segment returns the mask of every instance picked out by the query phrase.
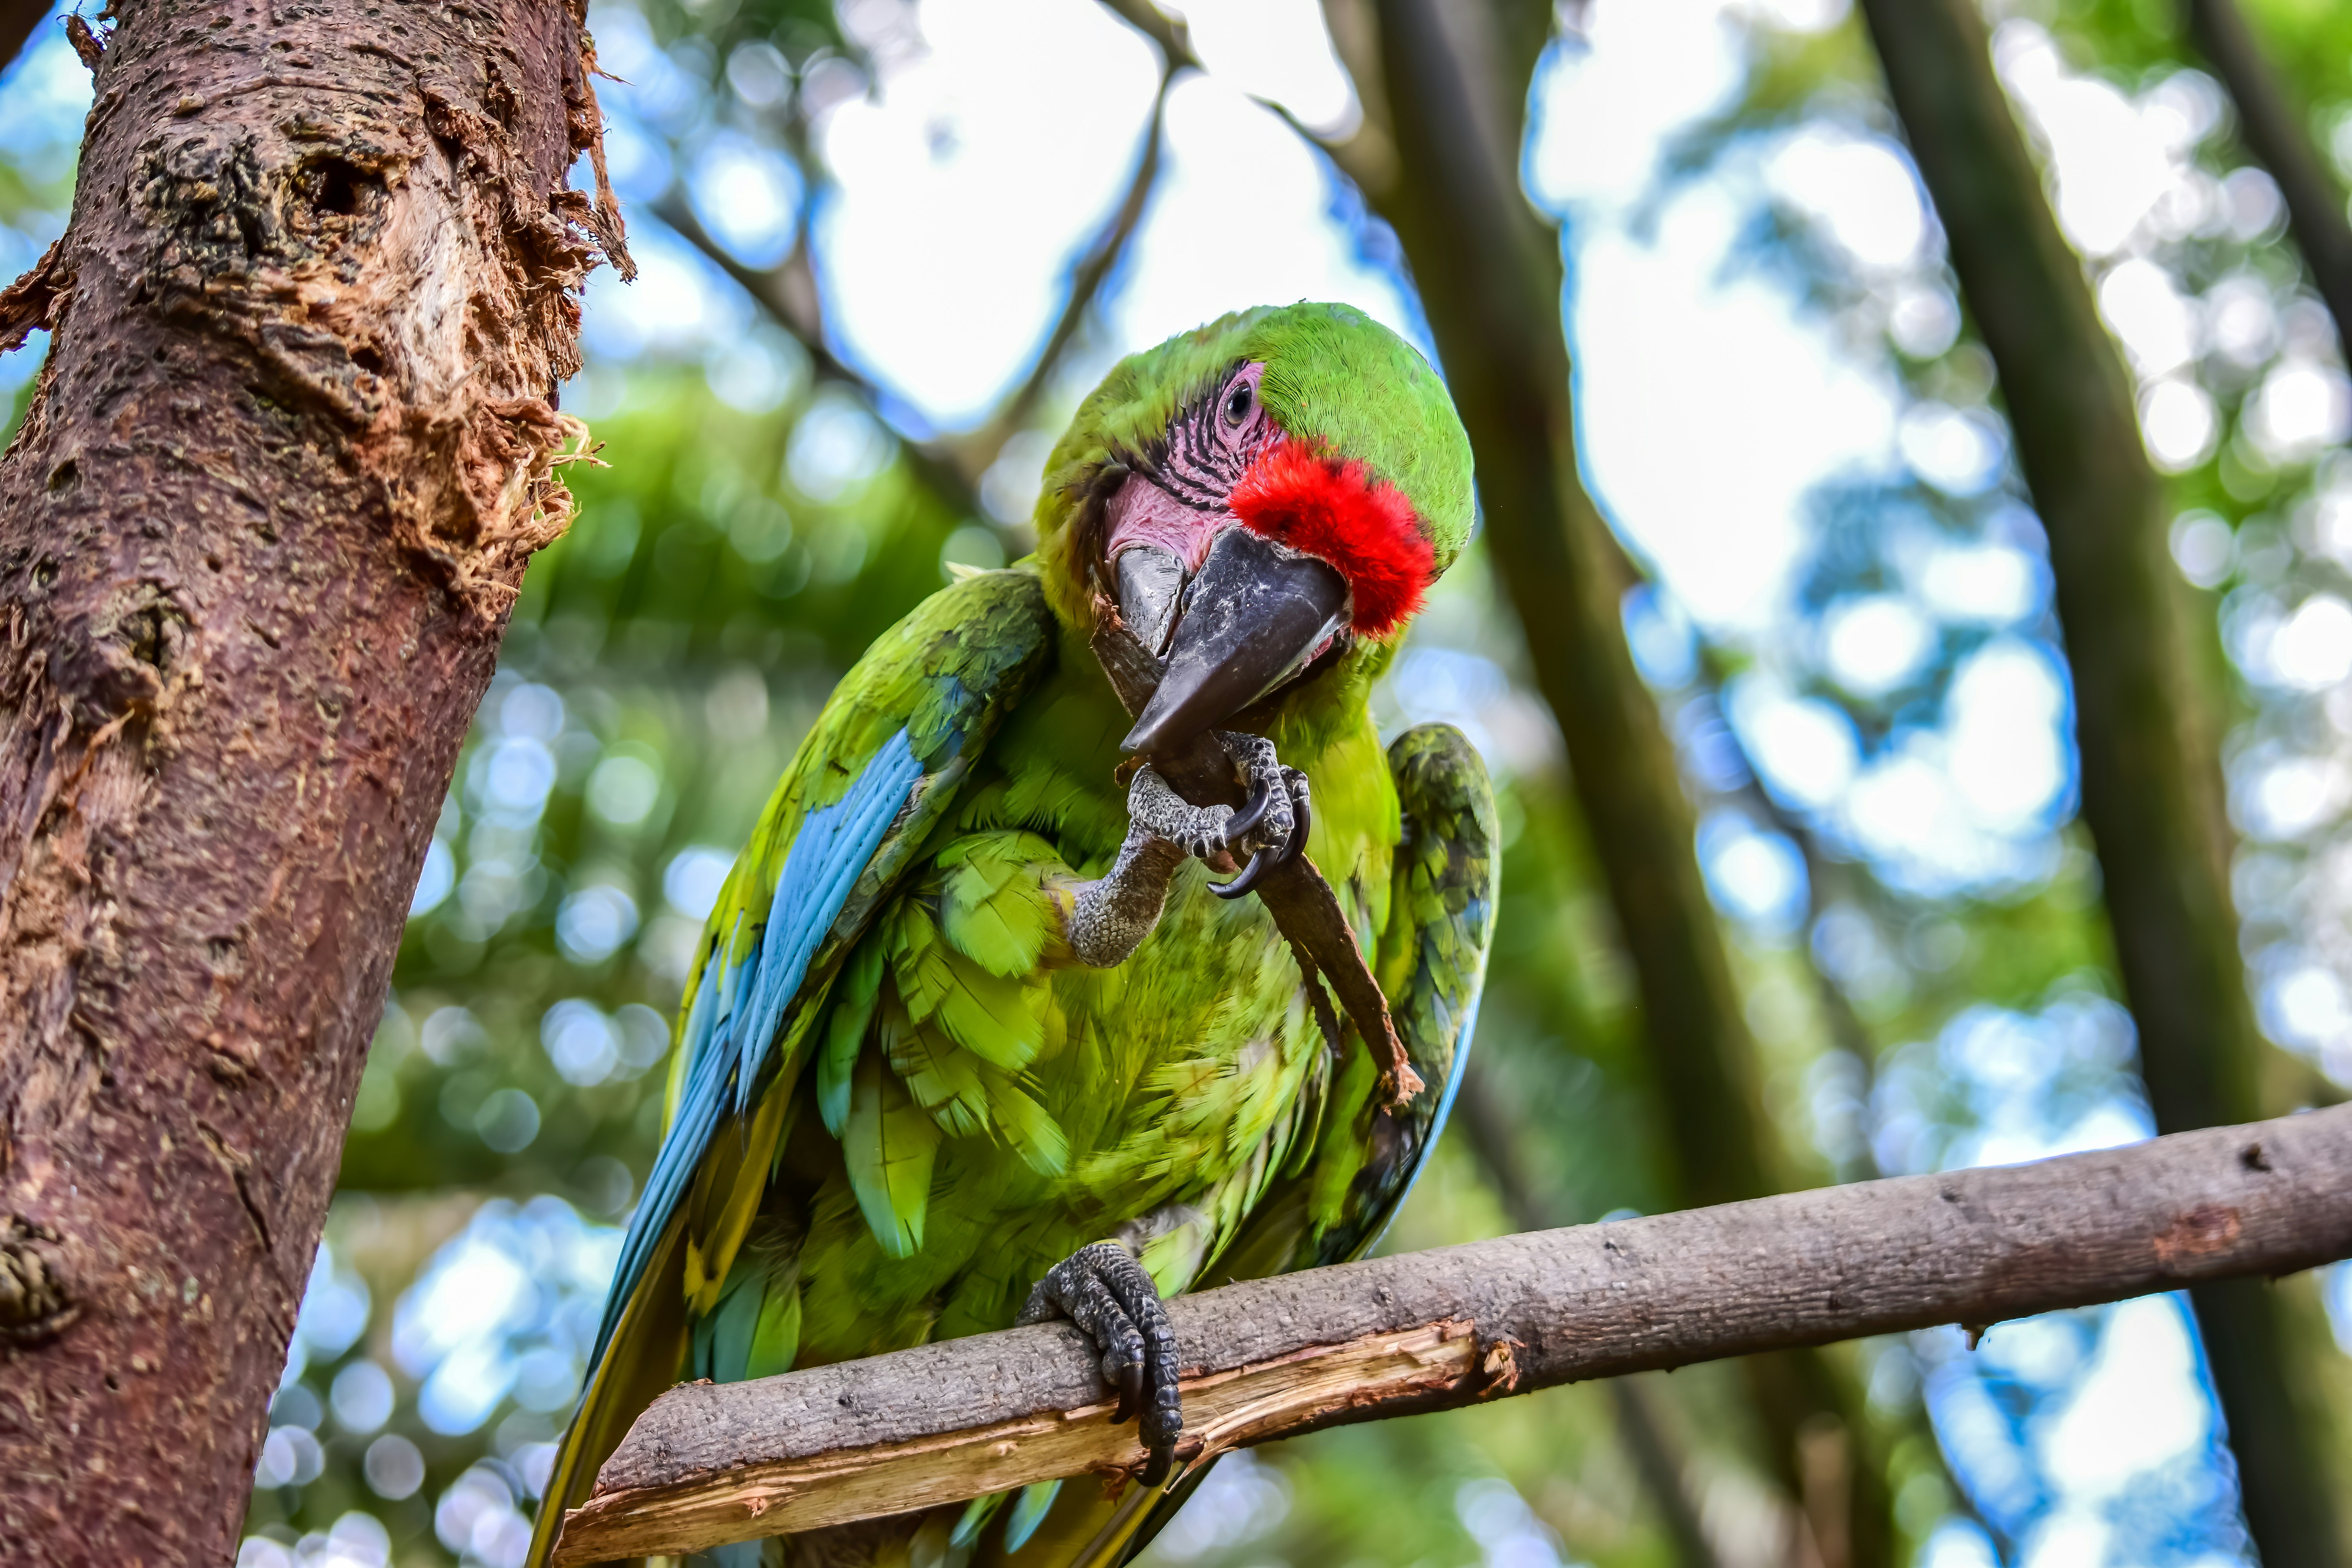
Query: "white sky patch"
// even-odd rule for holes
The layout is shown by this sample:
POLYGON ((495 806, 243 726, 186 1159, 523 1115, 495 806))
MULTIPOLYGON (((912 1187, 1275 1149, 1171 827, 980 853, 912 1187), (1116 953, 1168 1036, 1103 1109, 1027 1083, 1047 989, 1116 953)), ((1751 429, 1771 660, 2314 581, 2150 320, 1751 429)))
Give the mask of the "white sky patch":
POLYGON ((2190 365, 2197 353, 2200 331, 2197 305, 2179 291, 2170 274, 2148 260, 2135 258, 2117 264, 2099 281, 2096 296, 2099 311, 2125 348, 2137 371, 2144 377, 2165 376, 2190 365))
POLYGON ((1907 159, 1889 142, 1833 125, 1812 125, 1794 132, 1767 160, 1767 181, 1774 192, 1806 213, 1865 271, 1892 271, 1909 268, 1917 259, 1928 235, 1927 208, 1907 159))
POLYGON ((2103 79, 2071 73, 2051 35, 2035 23, 2014 19, 2001 24, 1992 41, 1997 68, 2047 148, 2054 179, 2056 216, 2066 237, 2088 256, 2102 257, 2119 252, 2175 183, 2174 164, 2166 142, 2181 122, 2168 104, 2159 123, 2144 122, 2142 108, 2103 79))
POLYGON ((2095 1503, 2115 1497, 2143 1472, 2186 1455, 2207 1438, 2210 1410, 2198 1384, 2195 1348, 2180 1302, 2169 1296, 2143 1298, 2111 1308, 2091 1371, 2067 1406, 2037 1436, 2042 1464, 2072 1502, 2095 1503))
POLYGON ((1940 547, 1929 552, 1918 574, 1917 587, 1926 604, 1943 618, 1958 623, 1999 626, 2016 623, 2036 611, 2045 593, 2042 564, 2018 549, 1999 543, 1940 547))
POLYGON ((698 153, 688 187, 694 208, 704 226, 734 257, 757 268, 773 266, 788 254, 802 194, 799 178, 792 164, 779 153, 732 132, 715 134, 698 153))
POLYGON ((1921 479, 1949 495, 1967 497, 1982 493, 1999 479, 2008 448, 2007 433, 2000 421, 1983 408, 1958 408, 1928 399, 1912 405, 1903 412, 1897 426, 1897 439, 1904 459, 1921 479))
POLYGON ((1361 112, 1351 82, 1338 58, 1317 0, 1192 0, 1163 7, 1187 20, 1192 44, 1210 71, 1241 91, 1279 104, 1317 132, 1343 139, 1360 123, 1361 112))
POLYGON ((1730 684, 1726 710, 1745 750, 1777 795, 1810 810, 1821 810, 1837 803, 1853 782, 1859 766, 1859 742, 1852 721, 1840 708, 1818 699, 1793 696, 1780 681, 1763 674, 1742 674, 1730 684))
POLYGON ((2273 368, 2255 395, 2244 421, 2245 434, 2262 454, 2277 465, 2306 460, 2352 436, 2352 388, 2342 372, 2330 364, 2291 355, 2273 368))
POLYGON ((740 336, 751 331, 753 305, 705 259, 663 229, 646 224, 631 236, 631 248, 641 270, 635 282, 625 285, 612 269, 600 267, 588 279, 582 334, 591 353, 610 360, 629 360, 647 353, 698 355, 706 345, 740 336))
POLYGON ((1884 468, 1891 461, 1895 419, 1892 387, 1839 353, 1824 327, 1799 317, 1787 295, 1757 278, 1722 281, 1719 269, 1744 212, 1731 193, 1711 184, 1688 189, 1668 205, 1651 246, 1610 228, 1580 247, 1572 298, 1584 458, 1597 496, 1699 622, 1716 632, 1759 632, 1783 606, 1789 576, 1807 546, 1807 497, 1818 483, 1846 468, 1884 468))
POLYGON ((1116 351, 1131 353, 1234 310, 1307 300, 1345 301, 1409 337, 1415 336, 1395 280, 1358 256, 1350 238, 1330 216, 1332 188, 1321 160, 1278 118, 1227 83, 1196 75, 1178 83, 1168 108, 1169 163, 1130 259, 1127 279, 1107 312, 1116 351))
POLYGON ((2194 382, 2169 376, 2148 386, 2138 398, 2137 411, 2144 446, 2157 468, 2167 473, 2181 472, 2199 466, 2211 454, 2220 436, 2220 416, 2210 395, 2194 382))
POLYGON ((1829 668, 1843 687, 1860 696, 1884 696, 1905 683, 1922 667, 1936 646, 1935 629, 1912 604, 1899 595, 1870 595, 1843 599, 1832 605, 1823 616, 1823 642, 1829 668))
POLYGON ((1584 43, 1555 47, 1537 77, 1526 168, 1528 184, 1541 204, 1555 208, 1572 203, 1624 204, 1638 197, 1649 183, 1664 140, 1691 121, 1725 105, 1738 88, 1745 71, 1735 37, 1715 0, 1601 0, 1591 7, 1584 43))
POLYGON ((855 360, 934 421, 962 425, 982 418, 1026 364, 1060 304, 1066 270, 1104 223, 1138 160, 1158 70, 1150 45, 1100 6, 1083 0, 932 0, 920 13, 929 50, 887 74, 876 99, 845 101, 822 124, 823 151, 840 184, 818 217, 829 323, 855 360))

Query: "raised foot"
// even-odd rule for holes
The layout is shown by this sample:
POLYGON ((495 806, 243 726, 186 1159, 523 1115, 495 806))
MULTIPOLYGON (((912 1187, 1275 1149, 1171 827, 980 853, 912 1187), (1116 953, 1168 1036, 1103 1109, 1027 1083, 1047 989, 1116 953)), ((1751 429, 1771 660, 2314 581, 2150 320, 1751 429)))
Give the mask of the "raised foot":
POLYGON ((1097 1345, 1102 1376, 1117 1394, 1113 1424, 1139 1416, 1139 1436, 1150 1458, 1141 1481, 1147 1489, 1160 1486, 1172 1468, 1174 1446, 1183 1426, 1178 1384, 1179 1355, 1172 1327, 1152 1280, 1138 1260, 1117 1242, 1091 1243, 1053 1268, 1033 1289, 1017 1322, 1024 1325, 1062 1318, 1071 1321, 1097 1345))
POLYGON ((1235 899, 1250 889, 1268 868, 1293 858, 1303 850, 1313 820, 1307 775, 1279 762, 1274 744, 1264 737, 1234 731, 1216 731, 1217 740, 1242 772, 1249 787, 1248 800, 1238 811, 1221 805, 1195 807, 1183 801, 1149 767, 1139 772, 1129 795, 1130 816, 1134 825, 1202 859, 1215 861, 1221 857, 1248 859, 1238 876, 1212 889, 1220 898, 1235 899))

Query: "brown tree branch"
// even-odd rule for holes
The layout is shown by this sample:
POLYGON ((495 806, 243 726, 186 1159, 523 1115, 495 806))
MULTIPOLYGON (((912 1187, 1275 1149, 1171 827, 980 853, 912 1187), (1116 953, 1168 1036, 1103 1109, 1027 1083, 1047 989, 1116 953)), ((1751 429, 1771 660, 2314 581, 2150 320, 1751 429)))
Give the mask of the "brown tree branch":
MULTIPOLYGON (((1976 1325, 2220 1279, 2275 1276, 2352 1256, 2352 1106, 2030 1164, 1881 1181, 1343 1265, 1178 1298, 1169 1308, 1185 1359, 1183 1460, 1322 1427, 1468 1405, 1577 1381, 1955 1322, 1976 1325)), ((985 1334, 744 1384, 681 1385, 654 1403, 605 1466, 590 1502, 569 1515, 555 1561, 580 1563, 709 1546, 916 1509, 1089 1470, 1115 1484, 1144 1460, 1132 1426, 1117 1426, 1087 1341, 1066 1323, 985 1334)))
POLYGON ((2317 289, 2335 321, 2347 362, 2352 363, 2352 218, 2347 218, 2344 191, 2326 166, 2304 121, 2234 0, 2182 0, 2183 18, 2192 42, 2217 71, 2238 110, 2240 133, 2246 146, 2275 179, 2286 206, 2290 228, 2317 289))
MULTIPOLYGON (((2130 378, 2096 314, 2080 261, 2058 230, 2036 168, 1992 67, 1985 22, 1974 0, 1863 0, 1893 105, 1948 237, 1951 263, 1998 373, 2021 469, 2048 536, 2059 618, 2074 678, 2084 817, 2096 848, 2120 977, 2137 1027, 2141 1068, 2158 1128, 2168 1131, 2257 1116, 2265 1054, 2250 1006, 2228 874, 2231 847, 2216 745, 2192 669, 2179 585, 2165 542, 2172 500, 2142 447, 2130 378)), ((2311 1400, 2287 1304, 2242 1282, 2220 1282, 2192 1293, 2237 1463, 2248 1524, 2263 1561, 2301 1565, 2346 1562, 2337 1490, 2322 1470, 2327 1414, 2311 1400)))

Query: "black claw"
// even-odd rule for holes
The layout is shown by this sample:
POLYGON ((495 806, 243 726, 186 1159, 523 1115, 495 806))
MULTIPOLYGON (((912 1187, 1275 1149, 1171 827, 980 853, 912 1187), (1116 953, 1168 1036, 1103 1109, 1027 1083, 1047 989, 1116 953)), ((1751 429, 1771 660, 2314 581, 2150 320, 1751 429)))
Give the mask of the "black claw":
POLYGON ((1262 821, 1274 798, 1274 785, 1261 779, 1243 810, 1229 819, 1224 826, 1223 832, 1228 844, 1237 843, 1262 821))
POLYGON ((1241 897, 1254 887, 1269 863, 1269 850, 1260 849, 1253 854, 1248 863, 1237 876, 1223 884, 1210 883, 1210 890, 1220 899, 1230 900, 1241 897))
POLYGON ((1280 858, 1283 864, 1292 860, 1304 851, 1311 830, 1312 810, 1309 796, 1303 792, 1293 796, 1294 832, 1285 845, 1280 858))
POLYGON ((1120 1425, 1140 1414, 1144 1404, 1146 1367, 1140 1360, 1135 1360, 1119 1368, 1114 1383, 1118 1391, 1112 1417, 1112 1425, 1120 1425))
POLYGON ((1177 1382, 1180 1358, 1172 1329, 1151 1279, 1131 1254, 1113 1242, 1090 1244, 1055 1267, 1034 1289, 1018 1321, 1030 1323, 1058 1316, 1068 1319, 1097 1344, 1101 1373, 1115 1392, 1114 1425, 1136 1417, 1149 1461, 1144 1479, 1148 1487, 1162 1485, 1171 1471, 1174 1446, 1184 1426, 1177 1382))

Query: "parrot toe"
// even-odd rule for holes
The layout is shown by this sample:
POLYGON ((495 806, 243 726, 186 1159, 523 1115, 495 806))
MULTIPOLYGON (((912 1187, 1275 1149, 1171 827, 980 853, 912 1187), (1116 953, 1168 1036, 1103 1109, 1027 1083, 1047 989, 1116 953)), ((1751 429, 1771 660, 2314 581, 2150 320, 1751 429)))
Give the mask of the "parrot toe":
POLYGON ((1173 1330, 1153 1281, 1139 1261, 1118 1242, 1091 1243, 1055 1266, 1034 1289, 1018 1321, 1025 1324, 1066 1318, 1095 1342, 1104 1380, 1115 1392, 1114 1424, 1139 1417, 1139 1436, 1150 1458, 1142 1479, 1146 1487, 1156 1487, 1168 1477, 1183 1423, 1178 1385, 1179 1356, 1173 1330))
POLYGON ((1235 731, 1217 731, 1217 739, 1249 780, 1249 801, 1223 826, 1228 847, 1250 850, 1250 859, 1237 876, 1211 889, 1221 899, 1234 900, 1253 889, 1266 869, 1294 858, 1303 850, 1312 819, 1307 774, 1280 763, 1273 743, 1264 737, 1235 731))

